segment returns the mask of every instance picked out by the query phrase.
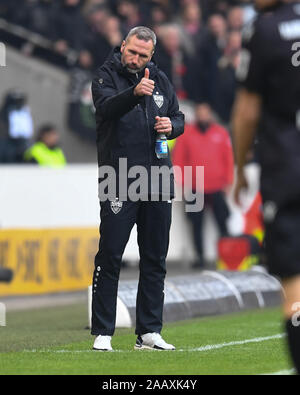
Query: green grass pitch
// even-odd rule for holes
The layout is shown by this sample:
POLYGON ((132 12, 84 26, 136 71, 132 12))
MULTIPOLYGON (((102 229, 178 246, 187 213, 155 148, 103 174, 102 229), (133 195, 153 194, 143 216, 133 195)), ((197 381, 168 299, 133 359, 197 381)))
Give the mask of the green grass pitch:
POLYGON ((86 305, 81 305, 8 313, 6 327, 0 327, 0 374, 52 374, 133 375, 167 375, 240 374, 265 374, 290 371, 291 367, 287 354, 285 338, 280 336, 283 332, 280 309, 270 309, 236 314, 228 316, 214 317, 164 325, 163 334, 165 339, 177 347, 177 351, 132 351, 136 337, 133 330, 117 330, 112 343, 115 352, 105 353, 91 351, 93 339, 88 330, 84 329, 87 319, 86 305))

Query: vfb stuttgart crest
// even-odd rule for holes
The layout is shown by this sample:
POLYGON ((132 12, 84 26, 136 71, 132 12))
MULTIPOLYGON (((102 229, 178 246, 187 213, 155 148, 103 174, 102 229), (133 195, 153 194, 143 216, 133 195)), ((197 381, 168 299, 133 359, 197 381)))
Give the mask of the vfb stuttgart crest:
POLYGON ((161 95, 156 95, 158 94, 154 95, 153 96, 154 100, 156 104, 159 108, 163 108, 162 107, 164 103, 164 97, 161 95))
POLYGON ((113 213, 117 215, 122 209, 123 205, 123 202, 120 202, 118 198, 115 199, 115 200, 110 203, 111 209, 113 212, 113 213))

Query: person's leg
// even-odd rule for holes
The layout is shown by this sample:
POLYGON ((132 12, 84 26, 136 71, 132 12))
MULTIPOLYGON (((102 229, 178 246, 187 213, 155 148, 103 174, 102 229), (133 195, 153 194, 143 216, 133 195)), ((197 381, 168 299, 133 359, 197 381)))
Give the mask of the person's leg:
POLYGON ((300 210, 299 199, 295 199, 277 208, 276 215, 272 219, 266 218, 266 228, 265 243, 267 258, 267 262, 270 273, 281 278, 285 296, 283 303, 283 309, 289 349, 293 361, 299 375, 300 373, 300 323, 299 319, 300 315, 300 250, 299 236, 300 232, 300 210))
POLYGON ((160 333, 162 328, 162 322, 164 298, 164 283, 166 272, 166 259, 168 251, 169 241, 169 234, 171 222, 172 204, 167 202, 150 202, 141 203, 137 221, 138 231, 138 240, 140 255, 140 274, 137 298, 136 313, 136 335, 142 335, 148 333, 160 333))
POLYGON ((226 236, 228 233, 227 225, 226 221, 227 221, 229 215, 229 211, 228 206, 225 199, 224 194, 221 190, 211 195, 212 207, 213 211, 221 236, 226 236))
POLYGON ((193 240, 193 241, 197 256, 197 259, 194 265, 193 264, 194 267, 199 266, 204 266, 203 253, 203 236, 202 232, 203 226, 203 211, 199 212, 195 212, 187 213, 188 218, 190 221, 192 226, 193 240))
MULTIPOLYGON (((203 252, 203 233, 202 235, 203 223, 204 209, 198 212, 187 212, 187 217, 191 224, 192 228, 193 243, 197 255, 197 259, 195 263, 194 262, 193 267, 203 267, 204 265, 203 252)), ((206 205, 207 196, 205 194, 204 198, 205 204, 206 205)))
POLYGON ((112 336, 114 334, 116 317, 116 308, 118 284, 122 257, 132 229, 136 221, 136 216, 138 211, 139 203, 123 202, 123 206, 120 212, 116 214, 112 211, 111 204, 108 200, 107 202, 101 203, 101 214, 100 237, 99 250, 95 258, 95 269, 93 279, 92 321, 92 335, 112 336))
POLYGON ((286 297, 283 308, 284 308, 284 314, 286 321, 286 328, 288 339, 288 343, 291 355, 298 374, 300 374, 300 323, 299 319, 300 315, 300 275, 287 280, 283 280, 283 286, 286 297))

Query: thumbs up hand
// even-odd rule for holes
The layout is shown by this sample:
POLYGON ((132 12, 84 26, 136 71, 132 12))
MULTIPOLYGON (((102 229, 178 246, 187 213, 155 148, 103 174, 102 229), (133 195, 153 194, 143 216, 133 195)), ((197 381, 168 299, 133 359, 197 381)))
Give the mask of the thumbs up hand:
POLYGON ((150 72, 148 68, 145 69, 145 74, 144 78, 147 79, 149 79, 150 75, 150 72))
POLYGON ((136 87, 134 91, 134 94, 137 96, 152 96, 155 87, 155 83, 154 81, 150 79, 150 72, 148 68, 146 68, 144 77, 141 81, 136 87))

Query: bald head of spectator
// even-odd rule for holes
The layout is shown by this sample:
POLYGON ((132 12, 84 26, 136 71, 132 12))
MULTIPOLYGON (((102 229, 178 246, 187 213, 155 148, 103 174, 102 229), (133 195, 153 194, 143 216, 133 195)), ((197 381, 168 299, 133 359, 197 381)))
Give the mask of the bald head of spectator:
POLYGON ((181 41, 180 32, 177 26, 173 25, 169 24, 171 25, 166 25, 161 28, 160 31, 160 38, 161 42, 168 53, 168 54, 173 55, 177 53, 180 49, 181 45, 181 41))

